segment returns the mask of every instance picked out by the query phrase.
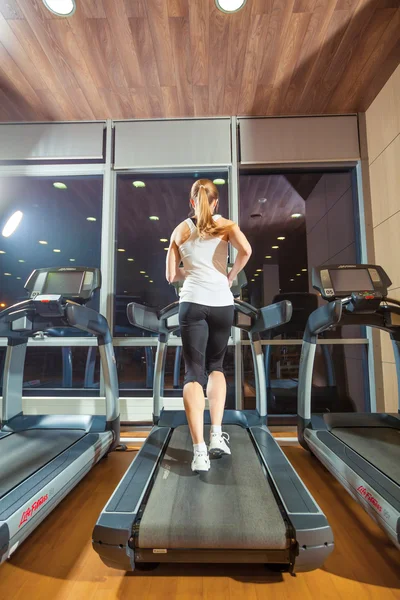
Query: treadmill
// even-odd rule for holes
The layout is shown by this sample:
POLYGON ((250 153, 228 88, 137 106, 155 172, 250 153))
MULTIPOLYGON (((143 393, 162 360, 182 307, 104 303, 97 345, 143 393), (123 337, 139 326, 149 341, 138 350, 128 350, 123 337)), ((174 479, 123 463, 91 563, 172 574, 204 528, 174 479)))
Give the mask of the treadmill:
POLYGON ((388 288, 392 283, 381 266, 365 264, 361 265, 327 265, 313 269, 312 282, 314 287, 328 303, 312 313, 309 318, 303 340, 298 392, 298 428, 299 440, 303 447, 311 450, 352 496, 386 532, 394 544, 400 549, 400 414, 346 413, 311 414, 311 384, 315 352, 318 335, 334 326, 364 325, 378 328, 390 334, 393 344, 398 382, 400 386, 400 303, 388 297, 388 288))
MULTIPOLYGON (((328 344, 320 344, 321 359, 320 368, 326 379, 326 385, 312 385, 312 405, 317 412, 331 411, 338 407, 341 412, 351 412, 355 411, 352 399, 348 395, 340 376, 345 358, 341 346, 335 346, 332 355, 328 344), (340 373, 336 378, 336 371, 340 373)), ((286 339, 302 339, 308 318, 312 312, 319 307, 317 293, 301 292, 279 293, 273 298, 273 302, 288 300, 292 303, 293 315, 290 322, 268 332, 266 337, 270 340, 279 337, 282 341, 286 339)), ((265 351, 265 365, 267 384, 267 396, 271 414, 290 414, 295 415, 297 411, 297 399, 298 377, 271 379, 271 365, 274 346, 266 344, 265 351)), ((299 360, 301 347, 297 347, 299 354, 292 359, 295 364, 299 360)))
POLYGON ((106 319, 97 312, 85 305, 101 285, 100 269, 81 267, 40 269, 33 271, 25 286, 30 298, 0 312, 0 336, 8 339, 4 370, 3 397, 0 433, 0 563, 8 559, 21 543, 100 459, 119 444, 119 411, 118 382, 111 335, 106 319), (54 327, 72 327, 97 336, 105 385, 106 411, 105 416, 75 415, 28 415, 23 413, 22 393, 24 364, 28 338, 54 327))
MULTIPOLYGON (((265 378, 260 332, 288 321, 292 312, 290 302, 284 301, 259 310, 244 302, 235 299, 235 325, 249 333, 256 377, 257 410, 224 410, 224 430, 230 434, 233 457, 227 456, 214 460, 208 473, 198 475, 191 472, 192 443, 184 410, 162 410, 162 381, 166 347, 169 335, 178 328, 179 303, 173 303, 160 311, 134 303, 127 306, 129 320, 147 331, 158 332, 154 384, 154 426, 147 439, 102 512, 93 531, 93 547, 107 566, 128 571, 148 568, 162 562, 197 563, 268 563, 275 568, 292 572, 307 571, 320 567, 333 549, 333 535, 326 518, 298 476, 266 426, 267 408, 265 378)), ((205 411, 206 439, 209 433, 210 415, 205 411)))

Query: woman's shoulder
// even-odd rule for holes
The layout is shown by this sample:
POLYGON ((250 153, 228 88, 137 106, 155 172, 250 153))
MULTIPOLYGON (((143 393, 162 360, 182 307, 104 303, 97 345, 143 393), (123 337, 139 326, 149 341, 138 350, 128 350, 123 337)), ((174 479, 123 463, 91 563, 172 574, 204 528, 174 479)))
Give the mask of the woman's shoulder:
POLYGON ((188 219, 185 219, 185 220, 179 223, 175 228, 173 232, 172 237, 174 239, 178 246, 190 236, 190 227, 188 223, 188 219))
POLYGON ((228 232, 233 230, 237 227, 237 223, 229 219, 225 218, 222 215, 218 218, 217 222, 218 226, 224 228, 228 232))

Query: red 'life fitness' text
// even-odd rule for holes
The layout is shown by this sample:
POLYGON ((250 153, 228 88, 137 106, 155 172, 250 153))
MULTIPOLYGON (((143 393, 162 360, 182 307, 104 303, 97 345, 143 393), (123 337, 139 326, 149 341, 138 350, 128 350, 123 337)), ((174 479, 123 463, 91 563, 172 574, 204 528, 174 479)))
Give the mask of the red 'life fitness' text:
POLYGON ((27 522, 40 507, 41 506, 48 500, 48 494, 46 494, 34 502, 33 503, 28 509, 23 512, 21 518, 19 526, 20 527, 27 522))
POLYGON ((380 512, 382 512, 382 507, 379 503, 376 498, 373 497, 371 493, 367 491, 365 487, 361 486, 360 485, 357 489, 357 490, 370 504, 380 512))

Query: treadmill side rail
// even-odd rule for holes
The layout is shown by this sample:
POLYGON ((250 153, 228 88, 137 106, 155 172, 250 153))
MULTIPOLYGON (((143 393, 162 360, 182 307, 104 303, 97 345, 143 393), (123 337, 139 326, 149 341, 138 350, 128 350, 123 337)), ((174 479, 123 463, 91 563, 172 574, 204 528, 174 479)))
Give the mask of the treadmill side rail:
POLYGON ((130 466, 103 510, 93 530, 92 543, 94 550, 98 553, 105 564, 118 569, 134 570, 134 548, 131 540, 134 526, 141 504, 166 445, 169 439, 171 430, 167 427, 154 427, 141 449, 130 466))
POLYGON ((298 543, 299 553, 294 564, 294 572, 307 571, 321 567, 334 548, 334 540, 333 533, 325 516, 265 425, 261 427, 251 427, 250 430, 266 470, 273 483, 293 529, 294 536, 298 543))
POLYGON ((2 498, 0 502, 0 563, 6 560, 29 535, 107 452, 112 438, 110 431, 99 434, 88 434, 67 449, 2 498), (8 539, 7 548, 5 545, 8 530, 8 539), (3 527, 7 527, 7 531, 3 527))
POLYGON ((309 447, 316 456, 347 491, 366 511, 378 524, 384 530, 396 547, 400 549, 400 498, 399 485, 387 478, 370 463, 364 459, 329 432, 323 432, 306 429, 306 440, 309 447))

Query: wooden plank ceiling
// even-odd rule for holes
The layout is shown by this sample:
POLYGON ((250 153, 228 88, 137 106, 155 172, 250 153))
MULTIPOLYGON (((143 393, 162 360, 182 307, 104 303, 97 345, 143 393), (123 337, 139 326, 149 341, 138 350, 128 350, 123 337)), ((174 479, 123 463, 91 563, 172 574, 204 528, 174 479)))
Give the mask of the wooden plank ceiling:
POLYGON ((77 10, 71 18, 58 18, 46 9, 41 0, 0 0, 0 120, 80 120, 85 119, 183 117, 242 114, 247 115, 277 115, 339 113, 365 111, 400 61, 400 0, 248 0, 243 10, 235 14, 224 14, 216 9, 214 0, 76 0, 77 10))

